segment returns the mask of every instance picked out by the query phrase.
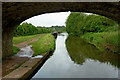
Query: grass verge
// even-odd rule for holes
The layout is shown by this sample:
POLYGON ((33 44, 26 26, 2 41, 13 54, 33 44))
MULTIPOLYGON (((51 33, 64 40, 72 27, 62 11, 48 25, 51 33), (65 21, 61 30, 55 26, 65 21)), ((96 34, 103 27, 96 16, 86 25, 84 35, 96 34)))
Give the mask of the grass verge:
POLYGON ((81 36, 81 38, 82 38, 86 39, 89 43, 93 44, 98 48, 101 50, 103 50, 107 49, 113 52, 118 52, 118 39, 119 35, 118 37, 118 31, 113 31, 115 32, 109 32, 95 33, 86 33, 86 34, 81 36))
POLYGON ((50 34, 47 34, 39 38, 39 40, 28 44, 28 45, 32 45, 32 48, 34 52, 33 56, 40 55, 42 53, 49 52, 50 51, 54 51, 55 47, 55 40, 54 36, 50 34))
POLYGON ((13 47, 13 54, 15 54, 21 50, 17 47, 15 46, 14 46, 13 47))
POLYGON ((29 41, 30 41, 34 38, 41 35, 42 34, 38 34, 34 35, 25 36, 13 37, 13 44, 18 44, 22 42, 29 41))
MULTIPOLYGON (((13 47, 13 54, 11 54, 7 57, 14 56, 14 54, 18 53, 20 50, 18 47, 14 46, 13 47)), ((3 59, 4 61, 4 58, 3 59)))

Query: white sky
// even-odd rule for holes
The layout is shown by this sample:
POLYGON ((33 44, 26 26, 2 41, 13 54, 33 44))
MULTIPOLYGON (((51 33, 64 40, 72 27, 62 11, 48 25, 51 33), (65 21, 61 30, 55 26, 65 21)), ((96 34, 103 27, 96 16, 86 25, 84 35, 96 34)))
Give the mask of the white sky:
MULTIPOLYGON (((21 24, 25 22, 30 23, 37 27, 37 26, 41 26, 44 27, 42 26, 49 27, 58 25, 59 26, 63 26, 64 25, 65 27, 65 23, 67 18, 70 14, 72 12, 68 11, 70 12, 64 12, 50 13, 44 14, 35 16, 28 19, 22 22, 21 24)), ((85 14, 89 15, 92 13, 87 13, 85 14)))
POLYGON ((30 23, 37 27, 38 26, 44 26, 49 27, 58 25, 61 26, 65 25, 65 22, 67 18, 71 12, 60 12, 56 13, 49 13, 36 16, 30 18, 22 22, 23 24, 25 22, 30 23))

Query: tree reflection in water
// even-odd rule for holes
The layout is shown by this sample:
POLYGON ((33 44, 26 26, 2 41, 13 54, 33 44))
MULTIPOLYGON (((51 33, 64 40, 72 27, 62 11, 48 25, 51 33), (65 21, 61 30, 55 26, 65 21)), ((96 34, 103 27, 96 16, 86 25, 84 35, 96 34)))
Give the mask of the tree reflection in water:
POLYGON ((67 50, 71 58, 75 63, 83 65, 87 59, 91 59, 95 61, 100 61, 98 62, 110 64, 118 68, 119 68, 118 61, 120 61, 120 59, 117 57, 120 55, 112 53, 111 53, 107 51, 102 51, 98 50, 95 46, 88 43, 83 39, 79 38, 81 37, 69 36, 66 41, 66 44, 67 50))

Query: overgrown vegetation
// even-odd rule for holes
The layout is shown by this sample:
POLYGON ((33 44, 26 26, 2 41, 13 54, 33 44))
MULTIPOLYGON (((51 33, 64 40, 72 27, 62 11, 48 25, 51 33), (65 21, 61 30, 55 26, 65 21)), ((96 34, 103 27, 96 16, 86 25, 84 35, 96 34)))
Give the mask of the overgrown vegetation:
POLYGON ((14 32, 14 36, 22 36, 31 35, 45 33, 50 33, 51 31, 51 29, 43 28, 38 28, 33 25, 30 23, 26 23, 28 22, 24 23, 18 26, 14 32))
POLYGON ((59 31, 64 32, 65 30, 65 26, 56 26, 46 27, 42 26, 44 27, 38 26, 36 27, 30 23, 25 22, 25 23, 22 24, 18 26, 14 32, 14 36, 22 36, 33 35, 37 34, 50 33, 53 31, 59 31))
POLYGON ((72 12, 69 16, 66 22, 66 29, 69 34, 70 35, 77 36, 81 36, 79 37, 84 38, 88 40, 88 42, 90 42, 92 44, 96 45, 97 48, 98 46, 98 48, 103 50, 104 49, 108 49, 114 52, 118 52, 118 24, 114 21, 110 19, 103 16, 98 15, 94 14, 87 15, 87 14, 79 12, 72 12))
POLYGON ((108 50, 113 52, 116 53, 117 52, 118 54, 118 32, 117 31, 113 32, 109 32, 95 33, 87 33, 84 35, 80 37, 86 39, 89 43, 93 44, 98 48, 101 50, 108 49, 108 50))
MULTIPOLYGON (((57 26, 53 27, 36 27, 30 23, 26 23, 28 22, 24 23, 18 26, 16 30, 14 31, 13 44, 17 44, 27 41, 31 41, 37 37, 37 39, 40 39, 31 43, 28 44, 33 46, 32 47, 32 48, 34 51, 35 52, 33 56, 35 56, 42 53, 52 51, 54 51, 55 45, 55 39, 53 35, 51 34, 47 34, 50 33, 54 30, 58 29, 58 27, 60 28, 59 29, 63 28, 59 26, 57 26)), ((16 53, 18 52, 18 48, 14 46, 13 49, 15 54, 16 53)))
POLYGON ((55 40, 54 36, 50 34, 47 34, 39 38, 39 40, 28 44, 28 45, 32 45, 32 48, 34 52, 33 56, 40 55, 42 53, 49 52, 50 51, 54 51, 55 47, 55 40))
MULTIPOLYGON (((111 27, 119 25, 116 23, 116 22, 110 19, 103 16, 93 14, 89 15, 79 12, 72 12, 69 16, 66 22, 66 29, 68 33, 74 35, 79 36, 89 32, 94 32, 92 33, 99 32, 103 32, 107 31, 111 29, 111 27)), ((115 28, 114 30, 116 30, 115 28)))

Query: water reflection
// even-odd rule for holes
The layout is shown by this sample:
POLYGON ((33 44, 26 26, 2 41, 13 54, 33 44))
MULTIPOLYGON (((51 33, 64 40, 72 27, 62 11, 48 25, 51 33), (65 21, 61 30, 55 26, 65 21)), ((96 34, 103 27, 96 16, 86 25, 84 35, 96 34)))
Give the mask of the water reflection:
POLYGON ((113 54, 104 54, 100 52, 93 46, 87 43, 83 40, 77 37, 68 37, 67 39, 67 33, 63 33, 59 35, 58 36, 56 40, 56 49, 52 56, 47 60, 41 68, 33 77, 34 78, 118 78, 118 68, 114 66, 117 66, 117 55, 113 54), (106 63, 110 63, 111 64, 106 64, 106 63), (66 45, 65 43, 66 40, 66 45), (66 48, 67 46, 67 50, 66 48), (111 65, 115 65, 113 66, 111 65))
POLYGON ((95 46, 91 45, 84 40, 78 37, 69 36, 66 41, 66 44, 67 50, 71 58, 75 63, 83 65, 84 64, 86 60, 91 59, 95 61, 100 61, 98 62, 110 64, 116 67, 120 67, 118 66, 118 62, 119 60, 120 61, 119 59, 118 61, 118 56, 120 56, 118 54, 110 53, 103 51, 105 52, 100 52, 95 46))

